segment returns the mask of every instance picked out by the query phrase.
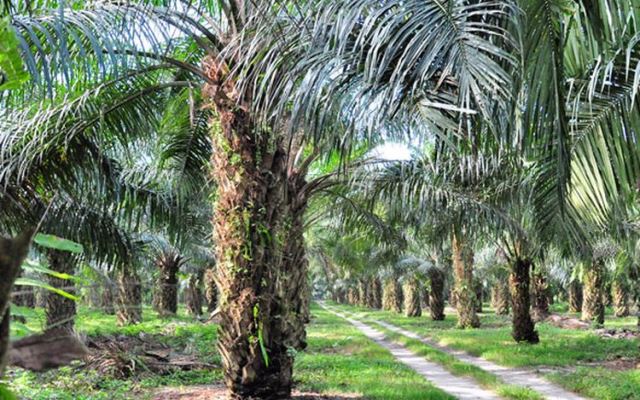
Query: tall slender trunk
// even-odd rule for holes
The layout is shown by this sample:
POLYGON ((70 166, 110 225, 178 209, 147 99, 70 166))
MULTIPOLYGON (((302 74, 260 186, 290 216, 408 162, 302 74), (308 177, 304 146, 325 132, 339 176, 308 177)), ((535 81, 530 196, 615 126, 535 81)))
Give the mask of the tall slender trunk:
POLYGON ((492 287, 492 306, 494 309, 496 315, 508 315, 509 313, 510 296, 508 284, 505 280, 497 280, 492 287))
MULTIPOLYGON (((47 295, 45 308, 46 320, 45 330, 49 331, 55 329, 73 331, 76 314, 76 302, 73 300, 60 295, 54 292, 49 292, 47 295)), ((65 274, 73 275, 75 267, 75 257, 69 253, 56 250, 49 250, 47 254, 50 269, 57 272, 65 274)), ((76 291, 72 280, 62 279, 53 276, 49 276, 48 280, 50 285, 55 288, 61 289, 70 294, 74 295, 76 291)))
POLYGON ((4 372, 8 359, 10 340, 10 325, 11 319, 9 306, 14 283, 20 273, 22 263, 26 256, 31 242, 31 232, 25 232, 14 239, 10 239, 0 236, 0 271, 2 271, 2 279, 0 279, 0 379, 4 377, 4 372))
POLYGON ((518 258, 513 262, 510 280, 510 284, 513 313, 513 319, 512 336, 518 342, 525 341, 531 343, 539 343, 539 337, 530 314, 530 272, 532 264, 530 260, 518 258))
POLYGON ((480 326, 480 322, 476 312, 476 297, 474 289, 473 274, 473 254, 470 248, 466 244, 460 234, 454 230, 452 234, 452 257, 455 283, 454 281, 456 303, 456 307, 458 314, 458 328, 476 328, 480 326))
POLYGON ((419 317, 422 315, 422 311, 420 301, 420 288, 417 279, 414 277, 409 277, 405 282, 403 286, 404 304, 404 311, 406 316, 411 317, 419 317))
POLYGON ((549 313, 548 292, 549 290, 547 281, 545 275, 541 272, 533 273, 532 280, 532 292, 533 302, 532 309, 533 319, 536 321, 541 321, 548 317, 549 313))
POLYGON ((441 269, 433 269, 429 270, 430 291, 429 289, 429 304, 430 316, 432 320, 444 320, 445 318, 444 310, 445 306, 444 296, 445 282, 445 276, 441 269))
POLYGON ((117 280, 116 317, 118 326, 123 326, 140 323, 142 320, 142 287, 140 283, 140 279, 136 271, 129 267, 118 271, 117 276, 117 280))
POLYGON ((582 311, 583 297, 583 290, 582 286, 578 280, 576 278, 570 282, 568 290, 569 294, 568 295, 569 311, 573 313, 579 313, 582 311))
POLYGON ((629 298, 629 293, 630 289, 628 284, 624 275, 617 275, 612 284, 612 292, 614 311, 614 315, 617 317, 626 317, 630 315, 629 298))
POLYGON ((604 263, 600 260, 594 260, 589 268, 586 272, 584 278, 583 295, 582 320, 591 322, 597 326, 604 325, 604 263))
POLYGON ((382 309, 382 285, 379 277, 376 276, 371 279, 371 296, 370 307, 374 309, 382 309))
POLYGON ((474 283, 475 305, 475 310, 478 314, 483 312, 483 288, 482 281, 478 279, 474 279, 474 283))
POLYGON ((357 295, 358 301, 357 305, 361 307, 366 307, 366 297, 367 299, 366 286, 365 280, 364 278, 360 278, 357 282, 357 290, 358 294, 357 295))
POLYGON ((177 251, 171 249, 162 252, 154 262, 159 271, 156 290, 157 290, 157 302, 158 312, 162 315, 171 315, 177 313, 178 303, 178 274, 180 267, 184 264, 185 260, 177 251))
POLYGON ((218 300, 218 291, 217 286, 215 280, 216 271, 215 266, 210 266, 212 267, 207 268, 204 274, 204 285, 205 289, 204 291, 206 308, 208 313, 211 314, 216 309, 218 300))
POLYGON ((201 284, 203 279, 204 271, 200 269, 200 271, 193 273, 190 275, 185 295, 186 308, 187 314, 198 317, 202 316, 203 296, 201 288, 201 284))
POLYGON ((401 288, 396 278, 394 276, 389 278, 385 279, 383 290, 382 306, 384 310, 389 311, 393 311, 397 313, 402 313, 402 297, 401 288))

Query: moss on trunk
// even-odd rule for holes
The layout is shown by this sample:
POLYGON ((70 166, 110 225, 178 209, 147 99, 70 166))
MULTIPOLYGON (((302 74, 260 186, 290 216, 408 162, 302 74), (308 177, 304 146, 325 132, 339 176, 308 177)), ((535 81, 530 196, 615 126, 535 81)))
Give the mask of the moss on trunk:
POLYGON ((614 315, 619 318, 626 317, 630 315, 629 299, 629 293, 630 289, 625 276, 617 276, 614 280, 612 284, 612 295, 613 299, 614 315))
POLYGON ((118 326, 123 326, 140 323, 142 320, 142 288, 140 283, 140 279, 136 271, 131 268, 125 268, 118 272, 117 280, 118 288, 116 303, 116 317, 118 326))
POLYGON ((392 311, 398 313, 402 313, 402 290, 396 278, 391 277, 386 279, 385 280, 383 290, 382 306, 384 310, 388 311, 392 311))
POLYGON ((549 314, 549 306, 548 299, 549 295, 548 293, 549 289, 545 275, 541 272, 533 273, 532 280, 532 296, 533 302, 532 309, 533 319, 536 321, 543 321, 549 314))
POLYGON ((204 274, 204 288, 205 303, 208 314, 216 310, 218 298, 218 291, 217 286, 215 281, 215 277, 216 271, 215 266, 210 266, 212 267, 207 268, 204 274))

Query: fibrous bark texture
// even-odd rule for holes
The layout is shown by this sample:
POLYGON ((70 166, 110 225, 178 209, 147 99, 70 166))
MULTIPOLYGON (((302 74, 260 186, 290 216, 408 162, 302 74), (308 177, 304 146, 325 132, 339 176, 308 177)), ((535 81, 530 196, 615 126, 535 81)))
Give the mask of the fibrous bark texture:
POLYGON ((203 298, 203 294, 201 288, 204 273, 203 269, 190 275, 187 287, 186 289, 185 298, 187 314, 192 315, 197 317, 202 316, 203 298))
POLYGON ((369 286, 367 293, 367 307, 374 309, 380 309, 382 306, 382 285, 380 279, 376 276, 370 277, 368 282, 369 286))
MULTIPOLYGON (((45 311, 46 315, 46 325, 45 330, 53 330, 51 329, 73 331, 76 313, 76 301, 54 292, 49 292, 47 296, 45 311)), ((60 273, 73 275, 75 267, 75 257, 69 253, 56 250, 50 250, 47 255, 50 269, 60 273)), ((75 294, 74 282, 71 280, 63 279, 53 276, 49 276, 48 281, 51 286, 62 290, 73 295, 75 294)))
POLYGON ((27 254, 31 240, 32 232, 28 231, 13 239, 0 237, 0 272, 2 276, 0 280, 0 378, 4 377, 4 371, 7 363, 10 337, 10 308, 9 306, 14 283, 20 273, 22 264, 27 254))
POLYGON ((602 261, 594 260, 589 268, 586 272, 584 278, 583 295, 582 320, 590 322, 597 326, 604 324, 604 265, 602 261))
POLYGON ((474 290, 473 271, 473 253, 464 241, 459 233, 454 232, 452 235, 452 257, 455 283, 454 281, 456 304, 456 309, 458 313, 458 328, 476 328, 480 326, 480 322, 476 312, 476 295, 474 290))
POLYGON ((496 315, 509 315, 510 296, 508 284, 506 280, 500 280, 494 283, 492 287, 492 307, 494 308, 496 315))
POLYGON ((219 309, 218 347, 221 354, 224 378, 231 399, 287 399, 291 394, 293 357, 286 344, 288 337, 284 331, 287 320, 287 301, 280 298, 281 292, 278 287, 282 272, 283 245, 287 237, 286 231, 287 155, 283 146, 272 131, 262 128, 253 117, 249 100, 239 97, 233 81, 227 78, 227 70, 214 56, 204 61, 209 82, 203 91, 216 114, 212 121, 212 174, 218 188, 214 208, 213 227, 217 268, 216 281, 220 290, 219 309))
POLYGON ((478 279, 474 279, 474 283, 475 303, 475 311, 478 313, 482 313, 483 309, 482 310, 483 302, 483 287, 482 283, 483 282, 478 279))
POLYGON ((157 296, 157 306, 158 312, 162 315, 172 315, 177 313, 178 297, 178 279, 177 275, 182 265, 184 266, 185 258, 179 254, 175 249, 167 249, 161 253, 155 261, 155 264, 159 271, 156 290, 157 296))
POLYGON ((549 290, 546 278, 543 273, 534 273, 532 277, 533 284, 532 289, 533 304, 532 307, 532 316, 535 321, 540 321, 545 319, 549 314, 548 292, 549 290))
POLYGON ((578 280, 572 280, 569 285, 568 292, 569 311, 573 313, 579 313, 582 311, 583 297, 583 290, 582 286, 578 280))
POLYGON ((402 313, 402 290, 396 278, 393 277, 385 279, 383 290, 382 306, 384 310, 388 311, 392 311, 398 313, 402 313))
POLYGON ((404 311, 406 316, 411 317, 419 317, 422 315, 422 311, 420 301, 420 289, 418 281, 415 277, 411 277, 406 279, 403 286, 404 304, 404 311))
POLYGON ((445 304, 444 298, 445 280, 445 276, 442 270, 433 268, 429 272, 430 289, 429 292, 429 305, 430 315, 432 320, 444 320, 445 316, 444 312, 445 304))
POLYGON ((539 337, 530 314, 530 279, 531 261, 518 258, 513 262, 510 280, 510 284, 513 313, 513 319, 512 336, 518 342, 525 341, 531 343, 539 343, 539 337))
POLYGON ((142 288, 140 283, 140 279, 136 271, 130 268, 126 268, 118 272, 118 290, 116 302, 116 317, 118 325, 122 326, 140 323, 142 320, 142 288))
POLYGON ((204 282, 205 292, 204 290, 206 308, 208 313, 212 313, 216 309, 218 300, 218 291, 217 286, 215 280, 216 271, 215 266, 207 268, 204 274, 204 282))
POLYGON ((629 316, 630 312, 629 301, 629 293, 630 289, 628 284, 624 276, 620 276, 615 278, 612 284, 612 292, 614 311, 614 315, 617 317, 625 317, 629 316))

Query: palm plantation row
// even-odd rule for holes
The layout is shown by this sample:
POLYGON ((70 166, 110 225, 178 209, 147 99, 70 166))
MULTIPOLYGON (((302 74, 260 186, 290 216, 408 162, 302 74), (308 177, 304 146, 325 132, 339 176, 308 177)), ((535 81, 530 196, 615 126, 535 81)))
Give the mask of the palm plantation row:
MULTIPOLYGON (((215 281, 219 294, 218 344, 226 383, 232 398, 285 398, 291 393, 294 350, 304 349, 309 296, 306 253, 327 264, 326 276, 338 299, 348 273, 327 267, 341 263, 363 275, 373 265, 419 269, 430 282, 433 308, 441 307, 444 264, 451 264, 453 293, 461 327, 477 327, 474 249, 487 248, 488 264, 503 265, 501 281, 509 275, 515 341, 538 342, 529 309, 531 281, 538 300, 546 266, 568 264, 568 274, 582 277, 584 288, 583 318, 602 323, 604 266, 614 261, 624 277, 636 274, 638 151, 640 57, 638 7, 634 0, 577 1, 353 1, 283 2, 227 0, 218 1, 48 2, 2 2, 2 65, 0 171, 3 231, 14 234, 40 224, 41 230, 82 243, 86 260, 118 272, 123 305, 140 302, 136 276, 141 260, 148 260, 150 243, 165 243, 158 260, 168 298, 159 297, 160 307, 175 311, 175 271, 186 259, 204 269, 215 259, 215 281), (389 139, 409 143, 415 149, 410 161, 372 161, 370 150, 389 139), (341 234, 355 236, 351 249, 367 256, 329 260, 326 240, 341 234), (213 224, 213 236, 206 233, 209 219, 213 224), (332 230, 328 238, 313 230, 332 230), (359 242, 366 235, 372 246, 359 242)), ((50 266, 66 273, 73 271, 70 258, 49 254, 50 266)), ((122 308, 122 323, 136 323, 140 316, 127 314, 134 307, 122 308)), ((414 304, 419 297, 408 290, 404 297, 414 304)))

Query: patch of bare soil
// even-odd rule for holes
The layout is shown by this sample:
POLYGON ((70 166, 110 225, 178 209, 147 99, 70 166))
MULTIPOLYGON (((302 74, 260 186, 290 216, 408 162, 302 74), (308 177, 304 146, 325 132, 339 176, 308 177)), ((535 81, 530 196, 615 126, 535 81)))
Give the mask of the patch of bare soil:
MULTIPOLYGON (((179 388, 171 387, 158 390, 153 398, 155 400, 227 400, 227 392, 225 387, 218 385, 213 386, 210 385, 206 386, 194 386, 179 388)), ((337 400, 362 399, 362 396, 355 394, 324 394, 294 391, 292 399, 299 400, 337 400)))
POLYGON ((112 335, 91 337, 87 338, 87 346, 90 352, 86 358, 87 367, 118 379, 124 379, 139 375, 152 374, 164 375, 180 370, 213 369, 218 367, 198 360, 196 355, 184 349, 179 349, 168 346, 152 335, 141 334, 137 336, 112 335))
POLYGON ((594 331, 598 336, 605 338, 618 339, 636 339, 640 338, 640 331, 636 331, 627 329, 598 329, 594 331))
POLYGON ((590 325, 589 323, 573 317, 564 316, 556 314, 552 314, 547 317, 544 321, 554 326, 565 329, 589 329, 590 325))

